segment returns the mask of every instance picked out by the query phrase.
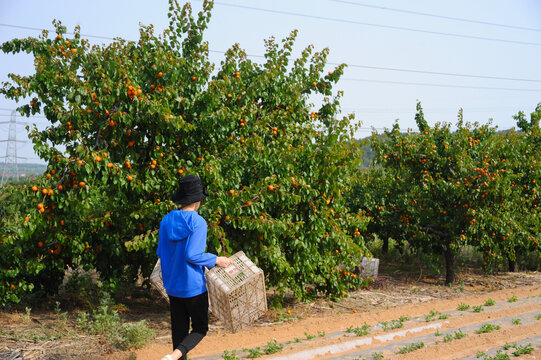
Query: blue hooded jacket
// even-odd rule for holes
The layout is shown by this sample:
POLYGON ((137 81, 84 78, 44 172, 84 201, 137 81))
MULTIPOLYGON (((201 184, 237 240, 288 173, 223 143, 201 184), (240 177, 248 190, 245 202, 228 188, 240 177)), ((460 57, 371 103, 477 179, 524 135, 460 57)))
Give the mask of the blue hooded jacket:
POLYGON ((175 297, 186 298, 199 295, 207 291, 203 267, 211 268, 215 266, 217 256, 206 252, 207 222, 195 211, 173 210, 164 217, 160 224, 157 254, 161 261, 162 277, 167 294, 175 297))

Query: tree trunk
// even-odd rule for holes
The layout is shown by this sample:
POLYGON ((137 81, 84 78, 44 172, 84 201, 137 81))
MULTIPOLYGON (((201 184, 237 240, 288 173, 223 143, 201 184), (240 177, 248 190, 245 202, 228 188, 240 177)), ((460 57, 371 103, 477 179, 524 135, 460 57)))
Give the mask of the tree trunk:
POLYGON ((508 260, 509 272, 518 272, 519 270, 518 266, 518 262, 515 260, 517 259, 513 260, 512 259, 508 257, 508 260))
POLYGON ((389 246, 389 240, 387 237, 383 239, 382 250, 381 248, 382 254, 388 254, 389 246))
POLYGON ((450 249, 449 249, 444 250, 444 251, 446 267, 446 277, 445 284, 447 285, 452 284, 455 280, 455 268, 456 256, 454 252, 450 249))

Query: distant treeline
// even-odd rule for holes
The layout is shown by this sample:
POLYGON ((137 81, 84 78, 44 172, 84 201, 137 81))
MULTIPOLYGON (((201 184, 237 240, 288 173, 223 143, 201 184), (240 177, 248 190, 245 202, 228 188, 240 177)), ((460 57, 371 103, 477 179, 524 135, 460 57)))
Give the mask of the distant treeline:
POLYGON ((17 165, 19 177, 18 181, 14 173, 12 165, 10 169, 4 168, 4 164, 0 164, 0 176, 7 177, 6 183, 13 185, 23 184, 39 176, 43 175, 46 170, 46 164, 19 164, 17 165), (6 175, 3 171, 7 171, 6 175))

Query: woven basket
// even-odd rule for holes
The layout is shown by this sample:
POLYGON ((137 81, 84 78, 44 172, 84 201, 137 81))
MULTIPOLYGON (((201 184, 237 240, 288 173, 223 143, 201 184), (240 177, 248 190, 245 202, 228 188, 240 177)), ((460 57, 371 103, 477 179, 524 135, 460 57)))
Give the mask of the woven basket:
POLYGON ((164 287, 163 282, 161 268, 161 263, 159 258, 150 276, 150 280, 152 287, 156 289, 162 296, 164 298, 169 302, 169 298, 164 287))
POLYGON ((210 310, 217 318, 221 320, 229 331, 236 332, 244 327, 248 326, 264 314, 267 310, 267 303, 263 271, 247 258, 245 254, 241 251, 230 257, 233 262, 231 266, 224 268, 217 266, 206 272, 207 286, 209 296, 210 310))
POLYGON ((378 276, 379 263, 379 259, 375 258, 369 259, 367 257, 363 257, 360 266, 361 273, 360 274, 362 278, 377 278, 378 276))

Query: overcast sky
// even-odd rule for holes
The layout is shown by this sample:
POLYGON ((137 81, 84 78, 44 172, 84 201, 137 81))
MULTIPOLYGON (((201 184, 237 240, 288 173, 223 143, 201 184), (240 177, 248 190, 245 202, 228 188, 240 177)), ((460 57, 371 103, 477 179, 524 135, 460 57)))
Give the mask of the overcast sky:
MULTIPOLYGON (((317 51, 328 46, 330 50, 329 63, 345 63, 349 65, 337 88, 344 91, 342 109, 344 113, 353 113, 362 124, 358 137, 370 136, 372 126, 378 130, 392 126, 397 119, 402 129, 415 128, 414 116, 417 99, 422 102, 427 120, 432 124, 440 121, 455 123, 459 108, 463 108, 465 121, 487 123, 490 118, 499 129, 508 129, 515 126, 512 115, 523 109, 528 115, 541 100, 541 0, 460 0, 446 1, 412 0, 294 0, 223 0, 215 2, 210 25, 205 36, 211 50, 211 60, 219 65, 226 49, 236 42, 256 61, 260 61, 264 51, 264 40, 272 36, 281 40, 294 29, 299 29, 295 55, 311 43, 317 51)), ((168 2, 164 0, 71 1, 63 0, 0 0, 0 43, 16 38, 39 35, 38 29, 52 29, 52 19, 59 19, 71 32, 76 25, 80 25, 82 35, 94 43, 109 43, 114 36, 137 41, 139 24, 154 24, 158 33, 167 27, 168 2)), ((31 56, 24 54, 14 56, 0 53, 0 81, 7 81, 7 73, 30 74, 33 70, 31 56)), ((18 155, 28 158, 19 162, 41 162, 33 152, 31 142, 17 144, 18 155)), ((9 121, 11 112, 18 105, 0 97, 0 122, 9 121)), ((23 118, 17 117, 18 121, 33 122, 41 129, 49 125, 44 117, 23 118)), ((9 124, 0 124, 0 141, 8 138, 9 124)), ((27 139, 24 127, 17 126, 17 139, 27 139)), ((6 155, 6 142, 0 142, 0 156, 6 155)), ((202 1, 191 1, 195 11, 201 9, 202 1)))

